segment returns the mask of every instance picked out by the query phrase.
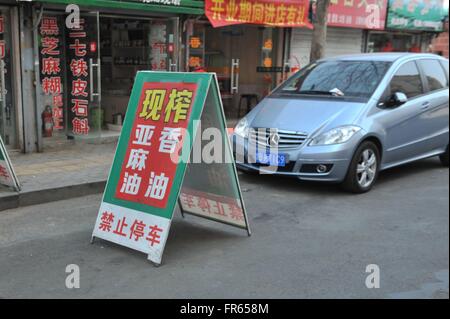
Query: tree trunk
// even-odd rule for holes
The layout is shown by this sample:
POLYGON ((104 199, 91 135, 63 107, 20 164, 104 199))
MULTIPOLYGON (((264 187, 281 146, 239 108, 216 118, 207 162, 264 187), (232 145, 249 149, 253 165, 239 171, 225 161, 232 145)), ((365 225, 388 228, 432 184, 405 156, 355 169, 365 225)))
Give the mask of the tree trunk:
POLYGON ((330 0, 317 0, 316 4, 315 17, 313 24, 313 34, 311 46, 310 58, 310 62, 315 62, 315 61, 324 57, 324 52, 326 44, 327 24, 328 8, 330 4, 330 0))

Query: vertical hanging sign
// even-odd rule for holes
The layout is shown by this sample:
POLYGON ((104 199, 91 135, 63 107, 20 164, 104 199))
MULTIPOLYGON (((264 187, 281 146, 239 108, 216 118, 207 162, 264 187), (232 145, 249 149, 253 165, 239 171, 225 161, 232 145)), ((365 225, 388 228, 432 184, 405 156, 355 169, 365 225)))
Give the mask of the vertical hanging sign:
POLYGON ((53 127, 48 129, 53 129, 60 130, 64 129, 64 111, 63 94, 62 75, 64 62, 62 50, 62 33, 59 26, 59 18, 54 16, 44 16, 41 21, 39 28, 40 42, 41 83, 42 91, 44 95, 45 104, 51 107, 53 122, 53 127))
POLYGON ((68 61, 70 72, 68 77, 69 87, 70 89, 68 93, 69 97, 69 105, 71 112, 69 118, 72 125, 72 133, 75 135, 88 135, 90 128, 88 116, 89 116, 89 85, 93 84, 88 82, 89 73, 87 61, 88 47, 88 37, 84 17, 79 22, 79 26, 68 29, 68 33, 67 38, 69 39, 68 52, 68 61))
POLYGON ((0 185, 3 185, 14 188, 16 191, 20 191, 20 185, 11 163, 11 162, 2 139, 0 135, 0 185))
MULTIPOLYGON (((195 177, 185 173, 190 166, 209 165, 202 162, 192 164, 188 162, 198 124, 207 115, 204 110, 210 109, 214 118, 219 120, 214 127, 222 134, 227 154, 232 158, 230 146, 225 127, 225 122, 215 75, 206 73, 194 73, 156 72, 140 71, 136 76, 119 142, 92 236, 107 240, 148 254, 148 259, 156 264, 160 264, 175 208, 178 202, 185 175, 189 176, 190 184, 195 177)), ((197 195, 212 198, 224 198, 223 191, 235 190, 223 202, 231 203, 235 213, 239 215, 239 222, 229 224, 249 230, 233 160, 216 164, 224 168, 222 178, 228 182, 223 188, 214 190, 206 181, 194 186, 197 195)), ((184 191, 183 198, 187 196, 188 189, 184 191)))

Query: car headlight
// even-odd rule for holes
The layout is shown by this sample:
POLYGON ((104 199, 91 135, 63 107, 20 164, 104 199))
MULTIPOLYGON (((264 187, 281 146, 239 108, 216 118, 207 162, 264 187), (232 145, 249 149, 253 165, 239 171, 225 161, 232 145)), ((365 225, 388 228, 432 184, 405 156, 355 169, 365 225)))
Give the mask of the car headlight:
POLYGON ((317 137, 312 139, 309 145, 312 146, 324 145, 341 144, 346 142, 356 133, 362 128, 355 126, 350 125, 348 126, 344 126, 336 128, 324 133, 317 137))
POLYGON ((239 121, 234 130, 234 133, 239 136, 245 138, 247 138, 249 133, 249 124, 246 118, 244 117, 239 121))

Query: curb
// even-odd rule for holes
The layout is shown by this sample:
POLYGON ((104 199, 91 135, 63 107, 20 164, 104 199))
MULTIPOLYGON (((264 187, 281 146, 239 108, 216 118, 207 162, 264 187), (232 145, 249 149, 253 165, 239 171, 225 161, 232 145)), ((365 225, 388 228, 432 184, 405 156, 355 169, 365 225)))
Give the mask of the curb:
POLYGON ((16 192, 0 198, 0 211, 21 207, 34 205, 84 196, 101 193, 104 191, 106 184, 106 180, 101 181, 97 181, 74 185, 71 185, 53 188, 34 190, 36 191, 27 191, 18 193, 16 192))

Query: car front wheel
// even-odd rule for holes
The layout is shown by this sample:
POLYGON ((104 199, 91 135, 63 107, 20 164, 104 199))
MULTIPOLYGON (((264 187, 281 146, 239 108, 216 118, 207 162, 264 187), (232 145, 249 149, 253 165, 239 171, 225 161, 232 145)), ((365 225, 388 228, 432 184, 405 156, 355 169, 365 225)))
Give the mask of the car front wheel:
POLYGON ((370 190, 376 181, 378 176, 380 164, 380 158, 379 151, 376 145, 370 141, 366 141, 361 144, 356 151, 353 157, 346 177, 342 185, 345 190, 355 193, 364 193, 370 190))

